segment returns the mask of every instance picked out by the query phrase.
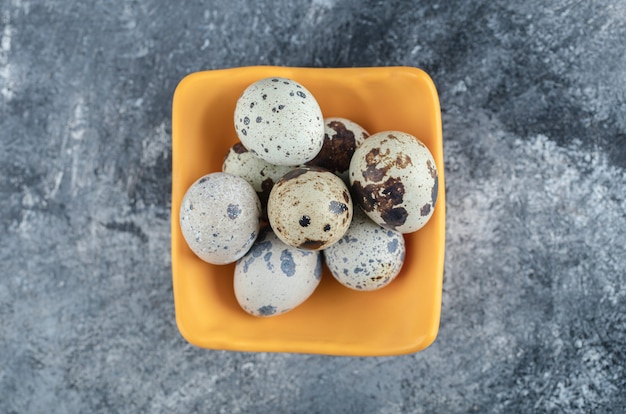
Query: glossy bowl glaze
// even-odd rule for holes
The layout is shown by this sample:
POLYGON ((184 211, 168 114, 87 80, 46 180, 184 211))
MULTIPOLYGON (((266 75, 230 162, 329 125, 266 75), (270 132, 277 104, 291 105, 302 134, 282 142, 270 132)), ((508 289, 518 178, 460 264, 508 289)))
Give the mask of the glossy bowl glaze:
POLYGON ((172 181, 171 242, 173 289, 177 325, 183 337, 196 346, 213 349, 261 352, 285 352, 359 356, 397 355, 417 352, 429 346, 436 339, 440 319, 445 241, 445 195, 441 116, 438 96, 431 78, 421 69, 406 67, 352 68, 323 69, 257 66, 199 72, 188 75, 178 85, 173 97, 172 130, 172 181), (320 104, 324 117, 343 117, 355 121, 371 133, 387 130, 398 130, 412 134, 425 143, 433 155, 439 172, 439 195, 434 214, 426 226, 414 233, 405 235, 407 254, 401 273, 388 287, 372 292, 353 291, 339 285, 325 267, 320 286, 303 305, 285 314, 269 318, 257 318, 249 315, 238 306, 233 289, 234 264, 218 266, 205 263, 195 256, 185 243, 179 225, 179 208, 186 189, 199 177, 210 172, 220 171, 225 154, 237 140, 233 117, 236 101, 244 89, 254 81, 271 76, 291 78, 301 83, 312 92, 320 104))

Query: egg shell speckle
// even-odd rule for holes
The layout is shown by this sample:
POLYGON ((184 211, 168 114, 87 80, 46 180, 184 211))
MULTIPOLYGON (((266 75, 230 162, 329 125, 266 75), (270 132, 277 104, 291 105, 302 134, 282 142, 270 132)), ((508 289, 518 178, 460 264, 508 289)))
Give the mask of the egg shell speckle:
POLYGON ((347 232, 339 241, 323 251, 324 258, 331 273, 338 282, 347 287, 354 290, 371 291, 385 287, 397 277, 403 265, 406 252, 405 241, 402 234, 396 231, 383 228, 374 222, 358 209, 356 208, 352 222, 347 232))
POLYGON ((314 158, 322 147, 324 139, 324 123, 322 113, 318 103, 311 92, 294 80, 277 77, 262 79, 248 86, 237 101, 234 113, 235 128, 238 136, 243 145, 256 155, 272 164, 294 166, 302 164, 314 158))
POLYGON ((288 173, 275 185, 270 194, 267 210, 270 224, 278 237, 286 244, 303 249, 314 250, 321 250, 333 244, 345 234, 351 222, 353 209, 352 200, 348 189, 341 179, 332 173, 317 167, 303 167, 294 169, 288 173))
POLYGON ((240 143, 235 143, 229 150, 224 160, 222 168, 223 172, 238 176, 250 183, 257 193, 261 202, 262 208, 265 209, 270 192, 274 185, 283 176, 293 168, 289 166, 279 166, 271 164, 250 152, 240 143))
POLYGON ((315 166, 324 168, 334 173, 342 178, 347 184, 349 180, 348 174, 351 158, 357 148, 370 134, 360 125, 346 118, 334 117, 324 118, 325 127, 324 142, 321 150, 314 159, 306 163, 307 166, 315 166))
POLYGON ((302 250, 284 244, 272 231, 267 231, 262 233, 248 253, 236 262, 234 274, 234 289, 236 298, 240 306, 249 314, 262 317, 279 315, 289 311, 303 303, 315 290, 319 284, 322 272, 322 253, 302 250))
POLYGON ((180 225, 183 236, 189 247, 200 259, 213 264, 225 264, 234 262, 245 254, 250 248, 259 234, 261 207, 258 197, 251 185, 242 178, 233 175, 220 172, 215 172, 201 177, 190 186, 183 197, 180 209, 180 225))
POLYGON ((438 174, 434 158, 426 146, 414 136, 407 133, 396 131, 386 131, 371 135, 357 149, 352 158, 349 171, 351 188, 356 202, 372 220, 380 225, 406 234, 419 230, 428 222, 434 211, 438 193, 438 174))

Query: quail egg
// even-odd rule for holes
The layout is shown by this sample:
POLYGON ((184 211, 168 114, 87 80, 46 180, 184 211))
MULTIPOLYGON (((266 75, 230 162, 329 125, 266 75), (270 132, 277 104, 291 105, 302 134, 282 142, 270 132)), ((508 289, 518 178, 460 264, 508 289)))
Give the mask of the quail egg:
POLYGON ((371 219, 379 225, 405 233, 417 231, 427 223, 433 214, 438 194, 438 172, 432 155, 426 146, 414 136, 400 131, 386 131, 371 135, 356 150, 352 158, 349 171, 351 188, 356 202, 371 219))
POLYGON ((214 172, 200 178, 189 187, 183 198, 180 209, 180 227, 184 238, 188 246, 200 259, 213 264, 225 264, 234 262, 245 254, 250 248, 257 237, 260 227, 261 206, 257 194, 250 184, 242 178, 221 172, 214 172))
POLYGON ((379 289, 386 286, 394 280, 401 270, 405 256, 405 242, 402 234, 396 231, 384 228, 375 223, 359 210, 355 209, 351 225, 343 237, 337 242, 323 251, 323 255, 330 272, 337 281, 346 287, 356 290, 370 291, 379 289))
POLYGON ((272 164, 293 166, 300 165, 314 158, 322 147, 324 139, 324 123, 321 109, 313 94, 302 85, 294 80, 278 77, 260 79, 246 88, 236 103, 234 118, 236 132, 242 144, 254 154, 272 164))
POLYGON ((349 227, 352 216, 352 200, 348 189, 342 180, 331 172, 315 167, 300 167, 289 172, 274 186, 269 196, 267 210, 269 222, 278 237, 288 245, 303 249, 320 250, 330 246, 342 237, 349 227))
POLYGON ((264 317, 282 314, 302 304, 315 290, 319 284, 322 273, 322 253, 298 249, 285 244, 269 229, 261 234, 253 246, 246 255, 236 262, 234 274, 234 290, 237 301, 242 308, 251 315, 264 317))

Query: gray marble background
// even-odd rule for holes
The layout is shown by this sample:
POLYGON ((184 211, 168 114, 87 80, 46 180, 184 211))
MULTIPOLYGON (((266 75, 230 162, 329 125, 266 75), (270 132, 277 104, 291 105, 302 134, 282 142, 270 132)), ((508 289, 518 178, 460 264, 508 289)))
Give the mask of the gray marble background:
POLYGON ((180 412, 233 413, 424 413, 513 412, 624 413, 626 406, 626 4, 623 0, 440 1, 186 1, 2 0, 0 12, 0 413, 180 412), (258 64, 321 67, 407 65, 426 69, 438 87, 442 107, 447 186, 447 245, 441 326, 437 342, 421 353, 399 357, 357 358, 291 354, 239 353, 198 349, 184 342, 174 321, 170 260, 171 104, 173 89, 186 74, 194 71, 258 64))

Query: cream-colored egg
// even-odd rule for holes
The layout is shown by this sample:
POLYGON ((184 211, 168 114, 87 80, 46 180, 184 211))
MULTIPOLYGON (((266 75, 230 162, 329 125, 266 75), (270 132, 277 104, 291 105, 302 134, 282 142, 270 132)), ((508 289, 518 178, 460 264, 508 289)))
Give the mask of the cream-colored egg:
POLYGON ((307 166, 315 166, 324 168, 340 176, 347 184, 349 180, 348 173, 351 159, 355 150, 370 134, 358 124, 346 118, 335 117, 325 118, 325 127, 324 142, 321 150, 314 159, 306 163, 307 166))
POLYGON ((356 149, 350 164, 350 182, 355 201, 371 219, 379 225, 405 233, 417 231, 427 223, 433 214, 438 194, 438 172, 432 155, 426 146, 414 136, 400 131, 386 131, 371 135, 356 149))
POLYGON ((261 202, 263 210, 265 209, 270 192, 274 185, 283 176, 293 168, 291 167, 271 164, 250 152, 241 143, 237 143, 230 148, 223 162, 222 171, 234 175, 244 178, 255 190, 261 202))
POLYGON ((239 305, 249 314, 262 317, 279 315, 289 311, 300 305, 311 296, 319 284, 322 272, 322 258, 319 252, 301 250, 285 244, 270 230, 262 233, 248 253, 236 263, 234 274, 234 292, 239 305))
POLYGON ((321 149, 324 139, 324 125, 322 113, 318 103, 312 93, 299 83, 290 79, 274 77, 259 80, 246 88, 236 103, 234 118, 236 132, 243 145, 253 153, 271 164, 295 166, 302 164, 314 158, 321 149))
POLYGON ((257 195, 251 185, 242 178, 221 172, 216 172, 201 177, 189 187, 184 196, 180 208, 180 227, 185 240, 191 250, 201 259, 212 264, 225 264, 234 262, 245 254, 251 247, 258 235, 260 224, 261 205, 257 195))
POLYGON ((268 202, 268 216, 270 224, 278 237, 289 245, 303 249, 316 250, 321 250, 333 244, 343 236, 349 227, 353 211, 351 195, 343 180, 332 173, 317 167, 301 167, 293 170, 286 174, 272 189, 268 202))
POLYGON ((355 210, 351 225, 345 235, 337 242, 323 251, 323 255, 330 271, 334 278, 343 285, 354 290, 372 291, 385 287, 395 279, 401 270, 405 256, 405 241, 402 234, 396 231, 384 228, 375 223, 357 208, 355 210))

